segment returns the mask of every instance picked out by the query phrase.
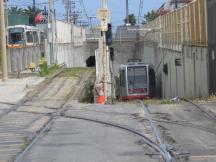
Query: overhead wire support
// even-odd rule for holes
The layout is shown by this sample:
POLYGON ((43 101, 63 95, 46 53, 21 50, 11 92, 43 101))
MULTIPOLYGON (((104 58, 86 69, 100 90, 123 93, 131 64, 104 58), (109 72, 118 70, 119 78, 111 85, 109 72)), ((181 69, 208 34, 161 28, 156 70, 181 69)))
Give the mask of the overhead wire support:
POLYGON ((126 0, 126 25, 129 24, 129 5, 128 0, 126 0))
POLYGON ((56 47, 56 21, 54 0, 49 0, 49 13, 48 20, 49 18, 48 23, 49 36, 50 50, 50 56, 51 64, 53 64, 57 63, 56 47))

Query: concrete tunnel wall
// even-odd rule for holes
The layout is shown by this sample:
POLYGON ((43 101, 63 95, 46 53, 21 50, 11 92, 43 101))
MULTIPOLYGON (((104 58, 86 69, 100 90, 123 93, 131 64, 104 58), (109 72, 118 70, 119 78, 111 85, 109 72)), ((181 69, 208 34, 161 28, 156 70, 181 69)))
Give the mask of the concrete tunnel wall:
MULTIPOLYGON (((119 72, 119 68, 121 64, 126 64, 128 60, 135 57, 136 49, 135 42, 129 41, 120 42, 118 41, 114 41, 113 44, 115 59, 113 63, 113 67, 114 75, 117 76, 119 72)), ((95 55, 95 51, 98 47, 98 42, 91 42, 86 45, 86 52, 85 56, 86 60, 89 56, 93 56, 95 55)))
POLYGON ((209 95, 208 90, 208 56, 206 47, 184 46, 182 52, 166 49, 157 48, 156 46, 148 44, 143 47, 143 53, 141 57, 144 61, 144 62, 153 64, 155 66, 156 76, 157 91, 157 95, 166 98, 171 98, 176 96, 193 98, 196 97, 206 97, 209 95), (167 64, 168 68, 168 72, 166 75, 163 71, 163 65, 167 64), (180 59, 181 62, 181 66, 176 66, 175 61, 176 59, 180 59))
MULTIPOLYGON (((183 51, 178 51, 166 49, 159 48, 157 44, 148 42, 143 42, 145 43, 139 45, 140 49, 136 51, 136 43, 131 41, 127 41, 121 42, 113 41, 113 47, 115 51, 115 59, 113 63, 114 75, 118 77, 119 69, 119 65, 127 63, 128 59, 134 58, 138 58, 142 59, 146 63, 153 64, 155 68, 156 76, 156 82, 157 96, 164 98, 171 98, 176 96, 193 98, 196 97, 206 97, 209 95, 208 86, 208 52, 206 47, 184 46, 183 51), (163 71, 163 65, 167 63, 168 71, 167 76, 163 71), (175 60, 180 58, 181 66, 175 66, 175 60)), ((83 60, 85 60, 90 56, 94 56, 95 50, 99 47, 97 42, 86 43, 85 49, 81 53, 85 52, 83 60)))

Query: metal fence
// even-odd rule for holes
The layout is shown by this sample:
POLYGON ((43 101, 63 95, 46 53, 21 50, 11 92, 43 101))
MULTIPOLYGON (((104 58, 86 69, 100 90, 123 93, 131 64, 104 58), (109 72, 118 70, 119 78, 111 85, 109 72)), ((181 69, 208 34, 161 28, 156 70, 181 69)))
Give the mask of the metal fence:
MULTIPOLYGON (((122 26, 113 26, 112 29, 112 36, 114 41, 120 41, 129 40, 133 39, 133 40, 137 38, 137 33, 138 35, 137 29, 140 27, 134 26, 130 27, 122 26)), ((86 31, 86 37, 87 41, 98 41, 100 39, 101 35, 101 28, 99 27, 90 27, 92 28, 87 28, 86 31)))
MULTIPOLYGON (((149 33, 146 39, 150 41, 154 41, 159 43, 161 47, 177 50, 181 51, 182 47, 182 44, 188 45, 203 46, 207 46, 207 37, 208 39, 207 32, 207 13, 206 0, 194 0, 194 1, 184 6, 165 15, 159 17, 155 20, 143 26, 143 28, 154 29, 160 29, 160 32, 153 32, 149 33)), ((147 33, 144 30, 143 34, 147 33)))

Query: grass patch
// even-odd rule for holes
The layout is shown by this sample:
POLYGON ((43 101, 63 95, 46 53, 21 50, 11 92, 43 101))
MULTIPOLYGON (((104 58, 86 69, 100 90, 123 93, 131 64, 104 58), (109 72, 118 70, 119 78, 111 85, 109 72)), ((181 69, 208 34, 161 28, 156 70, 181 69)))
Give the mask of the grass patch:
POLYGON ((163 99, 160 104, 176 104, 177 102, 171 99, 163 99))
POLYGON ((48 67, 47 62, 46 61, 42 61, 39 66, 40 66, 40 69, 39 74, 41 77, 45 77, 51 75, 56 72, 60 68, 59 65, 55 64, 49 68, 48 67))
POLYGON ((63 72, 58 76, 61 77, 78 77, 82 76, 85 72, 94 70, 95 72, 95 68, 91 68, 87 67, 89 68, 83 67, 75 67, 73 68, 69 68, 64 70, 64 72, 63 72))

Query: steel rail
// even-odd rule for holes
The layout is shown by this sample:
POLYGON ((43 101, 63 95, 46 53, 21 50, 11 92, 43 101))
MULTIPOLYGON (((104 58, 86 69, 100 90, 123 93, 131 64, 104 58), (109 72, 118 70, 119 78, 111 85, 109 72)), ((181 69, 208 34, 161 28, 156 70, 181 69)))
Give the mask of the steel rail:
POLYGON ((197 108, 203 113, 204 113, 204 116, 211 120, 216 120, 216 116, 212 114, 211 114, 207 111, 205 110, 199 105, 195 103, 191 100, 186 98, 178 98, 180 99, 187 102, 191 104, 197 108))
POLYGON ((42 129, 39 134, 35 135, 31 141, 25 149, 17 156, 16 157, 14 161, 15 162, 22 162, 20 161, 24 156, 33 146, 43 135, 48 129, 50 127, 52 120, 53 122, 53 116, 48 122, 42 129))
POLYGON ((72 116, 67 115, 63 116, 63 117, 71 119, 83 120, 97 123, 106 125, 117 128, 127 131, 140 137, 145 141, 147 145, 148 145, 154 149, 161 154, 163 158, 165 161, 166 162, 175 162, 175 159, 171 155, 169 152, 170 157, 169 158, 165 152, 164 154, 164 150, 154 142, 147 137, 143 134, 139 132, 138 131, 131 128, 127 127, 126 126, 115 123, 103 121, 101 120, 88 118, 80 116, 72 116))
POLYGON ((162 139, 159 131, 154 123, 153 118, 152 120, 151 114, 147 105, 144 104, 143 101, 139 101, 144 111, 145 115, 148 120, 154 135, 155 135, 157 141, 159 145, 160 151, 160 152, 163 156, 166 162, 174 162, 176 161, 173 154, 168 150, 166 146, 162 141, 162 139))

